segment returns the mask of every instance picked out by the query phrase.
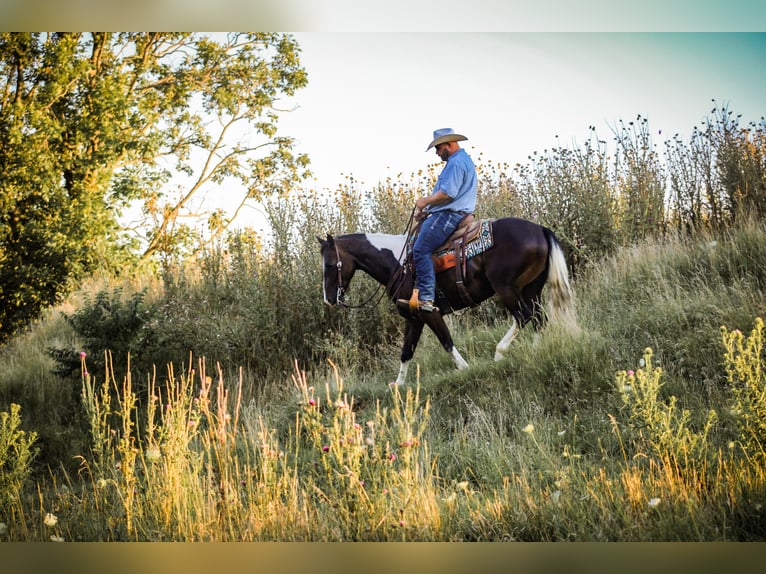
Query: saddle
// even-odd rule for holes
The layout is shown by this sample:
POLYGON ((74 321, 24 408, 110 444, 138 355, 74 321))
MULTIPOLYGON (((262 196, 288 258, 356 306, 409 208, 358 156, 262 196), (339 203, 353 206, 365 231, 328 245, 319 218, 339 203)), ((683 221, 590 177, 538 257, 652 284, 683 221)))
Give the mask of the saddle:
MULTIPOLYGON (((467 260, 491 247, 493 243, 491 235, 491 220, 485 219, 476 220, 473 214, 468 214, 460 222, 455 230, 442 245, 437 248, 432 255, 435 272, 438 274, 449 269, 456 268, 456 286, 460 297, 466 306, 476 306, 464 284, 467 260)), ((410 236, 408 248, 408 258, 412 257, 411 248, 419 229, 419 224, 410 236)), ((417 307, 417 292, 415 288, 410 301, 410 309, 414 311, 417 307)))
POLYGON ((468 214, 461 221, 453 233, 434 253, 433 258, 436 274, 454 267, 456 271, 456 285, 458 293, 465 304, 472 307, 476 305, 464 284, 467 260, 466 245, 478 237, 482 228, 482 220, 477 221, 473 214, 468 214))

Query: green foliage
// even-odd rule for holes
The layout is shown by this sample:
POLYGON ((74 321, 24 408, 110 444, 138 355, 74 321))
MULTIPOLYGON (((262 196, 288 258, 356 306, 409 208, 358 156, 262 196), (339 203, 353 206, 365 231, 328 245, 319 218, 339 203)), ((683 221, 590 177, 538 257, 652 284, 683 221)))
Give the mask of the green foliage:
POLYGON ((629 438, 635 451, 624 453, 629 457, 634 458, 639 455, 668 460, 673 465, 701 464, 709 453, 710 445, 708 437, 717 420, 716 411, 710 411, 700 431, 695 431, 690 428, 691 414, 689 410, 678 407, 678 400, 676 396, 670 396, 665 403, 662 399, 660 392, 661 386, 662 369, 652 364, 653 350, 646 348, 639 369, 619 372, 616 379, 616 386, 625 410, 625 420, 626 430, 622 432, 621 439, 629 438))
MULTIPOLYGON (((42 310, 59 301, 79 279, 97 267, 120 270, 141 256, 174 253, 197 232, 179 218, 195 214, 190 205, 197 196, 215 186, 240 187, 240 201, 282 191, 306 174, 307 157, 292 152, 292 139, 275 135, 278 116, 271 105, 280 95, 291 95, 306 84, 306 76, 298 61, 298 47, 288 35, 267 33, 219 35, 215 38, 186 33, 5 33, 0 36, 0 171, 0 286, 0 343, 41 314, 42 310), (146 219, 137 236, 134 229, 121 229, 116 221, 125 208, 139 206, 146 219), (165 158, 176 159, 174 170, 192 179, 180 196, 165 189, 172 173, 165 158), (242 143, 228 136, 245 123, 250 140, 242 143), (220 125, 218 134, 207 131, 210 125, 220 125)), ((225 218, 214 216, 209 219, 213 239, 229 226, 225 218)))
POLYGON ((748 338, 738 329, 730 332, 725 326, 721 327, 721 335, 725 351, 724 357, 728 384, 732 394, 732 402, 730 411, 735 420, 738 431, 737 441, 746 456, 757 461, 762 461, 766 455, 766 377, 763 370, 765 360, 763 337, 764 323, 760 317, 755 319, 755 324, 748 338))
POLYGON ((21 429, 21 407, 17 404, 10 404, 10 412, 0 411, 0 516, 8 515, 12 506, 18 506, 22 489, 31 472, 31 465, 37 453, 37 449, 33 446, 37 439, 37 435, 34 431, 30 432, 21 429))
MULTIPOLYGON (((139 373, 151 372, 158 350, 149 325, 157 311, 145 302, 146 289, 126 296, 121 287, 114 287, 111 292, 104 290, 98 291, 95 297, 85 294, 80 308, 64 317, 72 327, 81 344, 81 348, 53 348, 49 350, 57 365, 54 372, 58 375, 79 381, 82 373, 82 358, 86 355, 91 356, 90 363, 97 373, 105 372, 109 355, 116 357, 121 365, 128 364, 129 357, 133 369, 139 373)), ((121 379, 128 373, 119 370, 113 375, 121 379)))
POLYGON ((715 106, 701 128, 695 127, 687 143, 676 134, 671 141, 666 142, 666 163, 670 181, 668 196, 672 209, 668 222, 679 229, 696 230, 709 228, 724 229, 741 217, 749 215, 763 216, 766 190, 766 124, 763 119, 758 123, 752 122, 746 127, 740 126, 740 116, 732 113, 726 106, 721 107, 715 106))
POLYGON ((569 256, 571 266, 576 273, 580 266, 612 252, 616 245, 617 232, 616 201, 618 194, 609 172, 605 147, 591 127, 592 133, 583 150, 559 147, 551 149, 546 155, 533 154, 528 165, 517 167, 523 210, 519 215, 553 228, 569 256))

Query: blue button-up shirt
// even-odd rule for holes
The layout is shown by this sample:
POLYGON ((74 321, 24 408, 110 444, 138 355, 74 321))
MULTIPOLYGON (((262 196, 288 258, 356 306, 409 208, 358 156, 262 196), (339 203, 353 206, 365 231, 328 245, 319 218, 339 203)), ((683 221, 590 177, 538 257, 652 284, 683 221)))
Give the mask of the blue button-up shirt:
POLYGON ((469 155, 461 148, 454 153, 448 158, 444 167, 437 180, 433 193, 440 190, 452 197, 453 201, 445 204, 429 206, 429 212, 435 212, 445 210, 457 211, 473 213, 475 209, 477 190, 477 176, 475 167, 469 155))

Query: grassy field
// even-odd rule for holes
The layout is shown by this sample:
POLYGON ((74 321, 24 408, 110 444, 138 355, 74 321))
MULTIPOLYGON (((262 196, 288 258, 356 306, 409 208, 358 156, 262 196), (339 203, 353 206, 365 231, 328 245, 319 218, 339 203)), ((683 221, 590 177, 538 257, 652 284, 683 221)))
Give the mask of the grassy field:
MULTIPOLYGON (((766 539, 766 395, 762 318, 766 312, 766 225, 744 221, 730 231, 714 236, 643 242, 583 271, 575 280, 578 326, 551 324, 539 334, 524 329, 505 360, 493 362, 494 348, 507 326, 492 315, 492 307, 449 317, 457 344, 471 368, 458 372, 431 334, 425 334, 405 388, 388 387, 398 368, 398 344, 384 341, 364 356, 340 335, 323 340, 329 361, 273 371, 267 380, 254 380, 251 372, 193 356, 139 379, 117 357, 96 368, 99 358, 82 352, 74 387, 50 372, 54 366, 48 349, 79 344, 71 326, 57 310, 2 351, 0 441, 0 539, 7 541, 746 541, 766 539)), ((146 285, 120 286, 132 294, 146 285)))

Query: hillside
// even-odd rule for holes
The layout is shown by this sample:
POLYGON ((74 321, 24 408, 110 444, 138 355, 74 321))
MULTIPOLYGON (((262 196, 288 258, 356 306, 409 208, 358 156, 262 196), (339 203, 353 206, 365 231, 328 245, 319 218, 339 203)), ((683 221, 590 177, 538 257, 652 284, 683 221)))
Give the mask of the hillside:
MULTIPOLYGON (((398 338, 386 339, 369 355, 344 343, 342 332, 325 342, 329 362, 297 366, 257 382, 209 360, 174 366, 168 379, 108 379, 88 366, 93 357, 83 356, 79 388, 50 373, 55 364, 46 350, 79 343, 58 310, 2 351, 0 411, 7 412, 0 433, 21 451, 34 449, 24 442, 37 432, 38 459, 51 470, 29 474, 22 457, 0 466, 7 493, 40 491, 39 501, 28 506, 13 495, 0 499, 0 520, 9 526, 5 537, 12 540, 41 540, 52 534, 70 540, 751 540, 764 539, 766 391, 762 337, 766 280, 766 224, 747 222, 720 236, 645 242, 588 268, 575 282, 579 329, 551 324, 539 335, 525 328, 505 361, 493 362, 494 347, 507 326, 492 317, 492 306, 451 317, 456 342, 471 368, 459 373, 431 334, 424 335, 407 388, 389 388, 398 366, 398 338), (42 515, 56 512, 56 526, 47 525, 42 515), (86 409, 74 408, 84 390, 86 409)), ((122 296, 146 291, 125 285, 122 296)), ((117 359, 108 372, 121 369, 117 359)))

